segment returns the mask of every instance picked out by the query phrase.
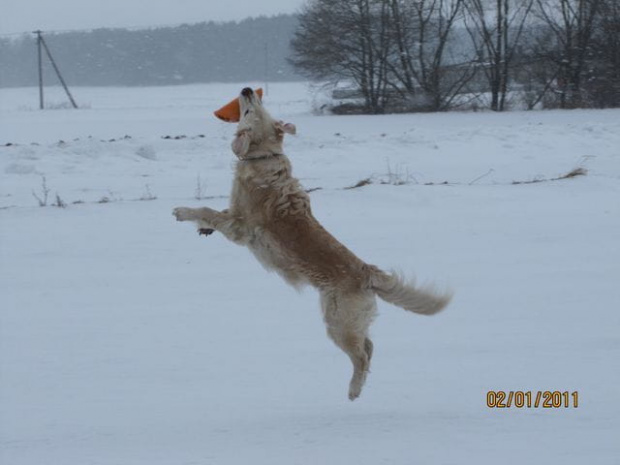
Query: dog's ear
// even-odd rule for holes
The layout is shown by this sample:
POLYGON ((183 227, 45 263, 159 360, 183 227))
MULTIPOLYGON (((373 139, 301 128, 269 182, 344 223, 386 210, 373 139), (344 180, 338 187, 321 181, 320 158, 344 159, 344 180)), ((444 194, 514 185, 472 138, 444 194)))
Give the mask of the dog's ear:
POLYGON ((242 158, 248 153, 250 145, 250 137, 247 131, 238 131, 236 136, 231 145, 233 152, 240 158, 242 158))
POLYGON ((290 123, 285 123, 282 121, 277 121, 275 124, 277 132, 282 134, 286 133, 288 134, 295 135, 296 133, 296 127, 294 124, 290 123))

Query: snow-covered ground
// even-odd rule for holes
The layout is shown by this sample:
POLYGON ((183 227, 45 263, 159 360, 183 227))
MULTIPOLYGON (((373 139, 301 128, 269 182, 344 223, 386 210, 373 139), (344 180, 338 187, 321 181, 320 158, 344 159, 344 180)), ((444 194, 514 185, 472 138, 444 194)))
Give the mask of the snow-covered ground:
MULTIPOLYGON (((456 298, 443 314, 426 319, 380 302, 380 315, 372 329, 375 348, 372 372, 361 398, 351 404, 346 397, 351 362, 325 336, 316 294, 311 288, 299 294, 262 269, 248 252, 217 236, 199 237, 190 225, 175 222, 170 210, 177 205, 226 207, 233 157, 228 146, 235 126, 217 121, 210 113, 235 95, 243 85, 224 84, 142 89, 73 89, 82 110, 37 110, 37 89, 0 89, 0 463, 9 465, 244 464, 618 464, 620 451, 620 111, 469 113, 334 117, 312 115, 313 98, 304 84, 272 84, 264 101, 274 115, 297 124, 299 136, 287 138, 286 149, 303 184, 310 190, 315 215, 341 240, 366 261, 454 288, 456 298), (488 391, 579 391, 579 408, 487 408, 488 391), (587 175, 552 181, 578 167, 587 169, 587 175), (368 177, 373 183, 356 189, 343 189, 368 177), (43 177, 49 193, 45 209, 32 193, 44 200, 43 177), (58 195, 67 208, 54 207, 58 195)), ((62 102, 60 89, 47 89, 51 102, 62 102)))

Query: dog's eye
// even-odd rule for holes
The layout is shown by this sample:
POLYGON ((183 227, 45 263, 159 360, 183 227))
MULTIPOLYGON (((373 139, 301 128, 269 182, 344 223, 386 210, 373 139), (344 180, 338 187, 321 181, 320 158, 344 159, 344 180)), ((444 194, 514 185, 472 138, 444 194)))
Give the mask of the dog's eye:
POLYGON ((249 109, 245 111, 244 116, 247 116, 249 113, 249 109))

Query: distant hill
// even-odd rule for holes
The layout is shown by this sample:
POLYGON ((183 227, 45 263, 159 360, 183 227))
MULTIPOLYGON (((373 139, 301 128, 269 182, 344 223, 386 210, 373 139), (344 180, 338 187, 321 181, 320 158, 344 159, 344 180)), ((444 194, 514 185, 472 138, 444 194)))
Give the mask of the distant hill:
MULTIPOLYGON (((44 37, 69 86, 135 86, 179 84, 205 82, 290 81, 302 79, 286 61, 290 53, 289 44, 297 23, 295 15, 280 15, 272 17, 262 17, 224 23, 206 22, 195 24, 139 30, 115 29, 97 29, 92 31, 45 34, 44 37)), ((0 87, 33 86, 38 84, 36 41, 34 36, 27 35, 18 39, 0 39, 0 87)), ((58 82, 47 59, 44 59, 46 85, 58 82)))

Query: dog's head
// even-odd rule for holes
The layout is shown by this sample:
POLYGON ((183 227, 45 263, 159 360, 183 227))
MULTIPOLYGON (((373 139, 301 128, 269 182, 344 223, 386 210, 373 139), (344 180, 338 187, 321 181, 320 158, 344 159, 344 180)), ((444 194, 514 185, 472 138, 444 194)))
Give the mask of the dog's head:
POLYGON ((235 138, 232 144, 232 149, 238 158, 245 160, 283 153, 282 148, 284 133, 296 134, 296 127, 292 124, 274 120, 263 106, 260 97, 250 88, 244 88, 239 96, 240 112, 240 117, 235 138))

